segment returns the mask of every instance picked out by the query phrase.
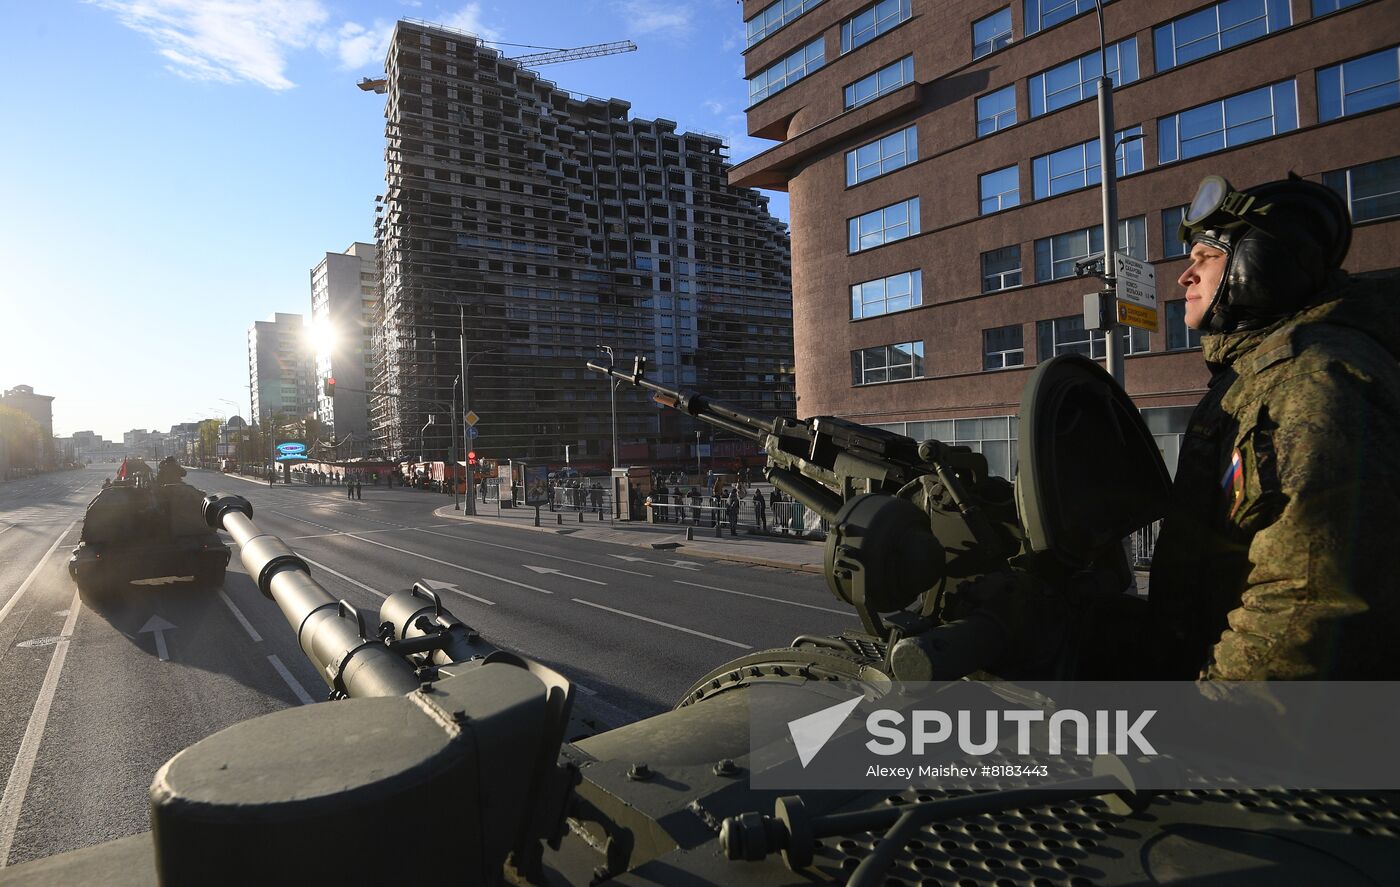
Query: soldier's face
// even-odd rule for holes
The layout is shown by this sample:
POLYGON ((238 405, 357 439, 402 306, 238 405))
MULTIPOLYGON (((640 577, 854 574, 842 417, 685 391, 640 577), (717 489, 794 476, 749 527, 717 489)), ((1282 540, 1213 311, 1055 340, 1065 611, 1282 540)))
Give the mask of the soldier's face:
POLYGON ((1203 317, 1219 285, 1225 270, 1225 253, 1204 243, 1196 243, 1189 254, 1190 263, 1178 280, 1178 284, 1186 288, 1185 324, 1192 329, 1199 329, 1203 317))

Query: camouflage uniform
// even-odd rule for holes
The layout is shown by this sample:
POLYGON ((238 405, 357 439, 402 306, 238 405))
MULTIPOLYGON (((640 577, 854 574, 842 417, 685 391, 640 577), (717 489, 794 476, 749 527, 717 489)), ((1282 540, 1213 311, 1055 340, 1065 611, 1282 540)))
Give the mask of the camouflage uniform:
POLYGON ((1194 412, 1182 444, 1171 501, 1154 556, 1150 597, 1159 643, 1159 677, 1230 679, 1397 679, 1400 659, 1391 648, 1400 637, 1400 327, 1400 279, 1343 282, 1302 312, 1263 329, 1203 337, 1204 358, 1215 373, 1208 392, 1194 412))

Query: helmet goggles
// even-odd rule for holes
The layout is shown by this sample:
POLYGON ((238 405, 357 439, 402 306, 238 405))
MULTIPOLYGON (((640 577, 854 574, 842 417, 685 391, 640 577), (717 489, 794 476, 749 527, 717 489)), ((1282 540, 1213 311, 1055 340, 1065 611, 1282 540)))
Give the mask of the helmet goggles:
POLYGON ((1272 207, 1271 203, 1261 201, 1259 197, 1234 190, 1225 178, 1210 174, 1203 179, 1196 194, 1183 216, 1178 228, 1178 238, 1184 243, 1191 243, 1197 235, 1226 231, 1246 225, 1267 230, 1267 224, 1263 222, 1272 207))

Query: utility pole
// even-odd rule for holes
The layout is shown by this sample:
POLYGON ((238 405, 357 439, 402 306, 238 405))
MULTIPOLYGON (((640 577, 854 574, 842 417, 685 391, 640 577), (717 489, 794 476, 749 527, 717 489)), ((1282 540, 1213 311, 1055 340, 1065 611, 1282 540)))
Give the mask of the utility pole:
MULTIPOLYGON (((461 365, 462 391, 462 411, 464 450, 471 447, 470 426, 466 423, 469 412, 468 378, 468 362, 465 355, 465 340, 464 307, 459 304, 459 358, 461 365)), ((465 514, 475 515, 474 472, 469 464, 466 468, 466 501, 465 514)))
MULTIPOLYGON (((620 464, 619 459, 617 423, 616 400, 617 380, 609 376, 611 416, 612 422, 611 428, 612 432, 612 468, 618 468, 620 464)), ((598 344, 597 348, 607 354, 609 361, 609 370, 613 367, 615 361, 612 347, 598 344)))
POLYGON ((460 374, 454 378, 451 406, 450 425, 451 438, 449 462, 449 473, 452 486, 454 505, 454 510, 460 510, 458 495, 458 486, 455 476, 457 465, 456 452, 456 389, 462 379, 460 374))

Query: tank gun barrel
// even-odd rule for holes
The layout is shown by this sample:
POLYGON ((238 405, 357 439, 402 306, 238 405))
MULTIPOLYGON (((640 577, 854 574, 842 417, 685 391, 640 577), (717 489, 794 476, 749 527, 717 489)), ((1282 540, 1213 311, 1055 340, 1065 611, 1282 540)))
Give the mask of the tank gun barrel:
POLYGON ((274 601, 297 636, 301 648, 333 693, 350 697, 395 696, 411 692, 420 685, 413 665, 377 638, 368 636, 363 616, 353 605, 332 596, 311 575, 310 567, 277 537, 261 532, 252 521, 252 505, 241 496, 210 497, 205 498, 205 519, 211 527, 227 531, 239 545, 242 563, 264 596, 274 601))
POLYGON ((672 388, 652 381, 645 376, 645 356, 637 356, 632 373, 627 373, 610 366, 591 361, 586 365, 589 369, 634 386, 650 390, 658 403, 684 412, 706 423, 748 439, 763 444, 767 436, 777 434, 780 420, 755 414, 711 398, 693 390, 672 388))

